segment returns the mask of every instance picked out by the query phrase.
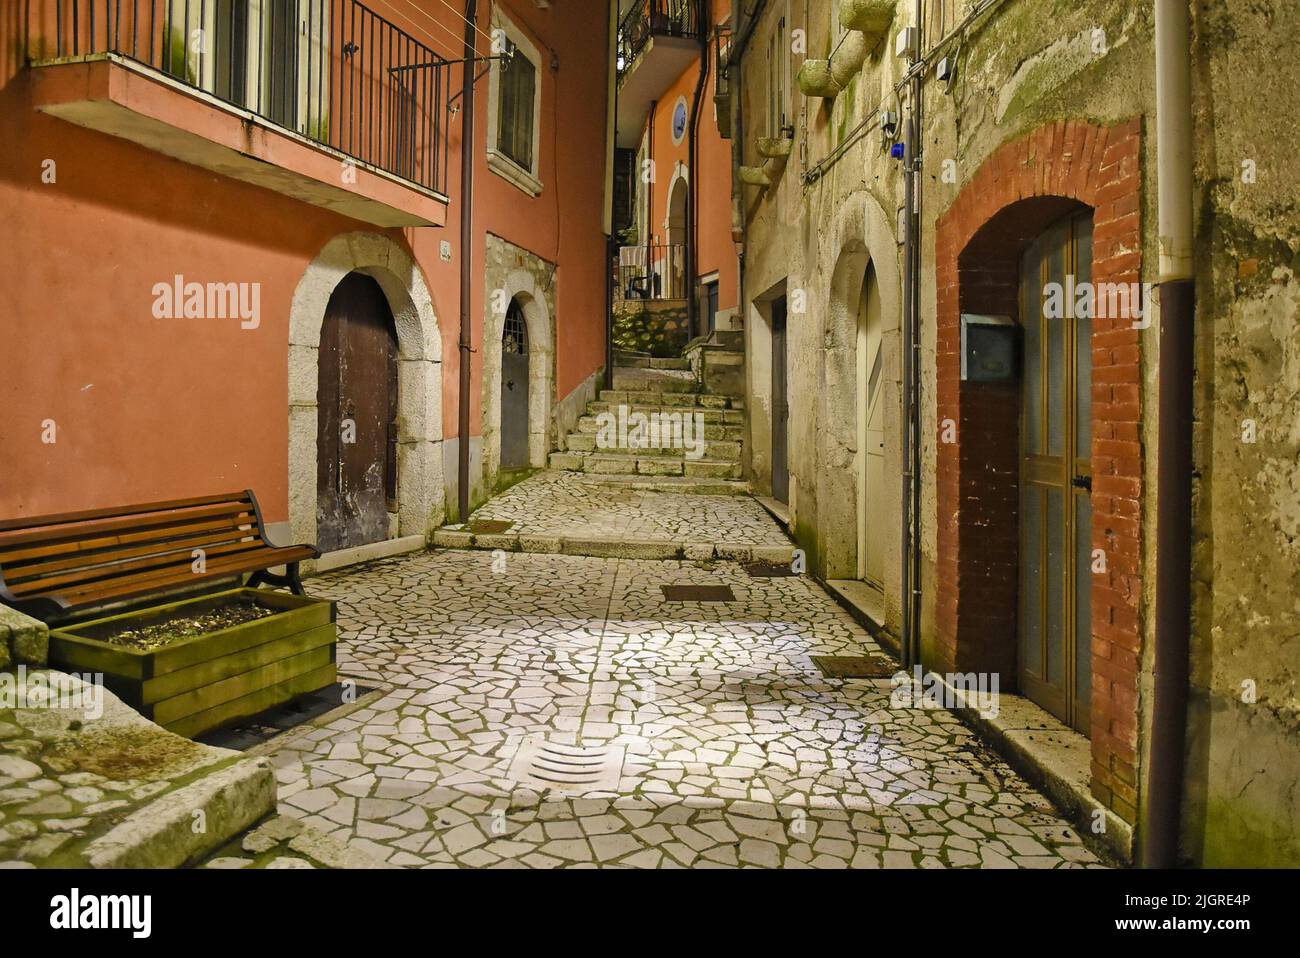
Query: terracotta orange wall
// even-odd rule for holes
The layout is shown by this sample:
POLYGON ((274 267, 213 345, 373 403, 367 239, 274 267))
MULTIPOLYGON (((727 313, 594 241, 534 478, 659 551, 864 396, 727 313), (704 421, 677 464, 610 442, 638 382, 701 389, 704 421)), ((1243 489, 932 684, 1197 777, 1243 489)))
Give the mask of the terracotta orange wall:
MULTIPOLYGON (((445 229, 384 230, 191 166, 117 138, 78 127, 32 110, 20 12, 7 4, 0 20, 0 203, 6 228, 0 231, 0 260, 7 264, 5 309, 0 322, 0 518, 248 488, 257 490, 269 522, 287 519, 287 350, 289 301, 305 269, 332 236, 355 230, 385 232, 410 247, 428 280, 443 337, 444 436, 453 438, 457 427, 460 122, 449 130, 451 204, 445 229), (163 320, 152 317, 153 286, 179 273, 189 281, 261 283, 261 325, 253 331, 223 320, 163 320), (41 443, 42 422, 57 423, 57 443, 41 443), (41 183, 42 162, 57 162, 57 182, 41 183), (442 262, 437 251, 442 238, 453 244, 453 262, 442 262)), ((476 88, 479 111, 474 276, 482 277, 484 230, 491 230, 549 260, 559 257, 557 378, 560 398, 598 367, 603 359, 604 285, 601 223, 605 117, 604 86, 582 78, 604 74, 606 35, 567 3, 542 12, 521 1, 516 16, 559 54, 560 73, 544 71, 541 170, 545 191, 534 201, 485 169, 487 79, 476 88), (563 132, 552 138, 557 97, 565 111, 563 132)), ((425 14, 412 15, 409 4, 372 0, 371 7, 448 57, 458 57, 464 23, 440 2, 420 0, 425 14)), ((474 347, 482 341, 482 279, 473 283, 474 347)), ((477 357, 470 418, 472 434, 480 432, 477 357)))
MULTIPOLYGON (((731 230, 731 143, 720 136, 713 99, 715 79, 712 66, 713 49, 710 44, 711 68, 701 97, 697 158, 698 176, 695 180, 698 197, 697 218, 697 272, 702 276, 718 271, 719 276, 719 309, 728 309, 738 305, 738 261, 731 230)), ((678 162, 687 166, 689 162, 689 130, 679 146, 672 141, 672 112, 679 97, 684 97, 690 110, 700 70, 698 61, 681 74, 660 98, 653 118, 656 179, 653 192, 650 230, 660 243, 668 241, 664 231, 674 170, 678 162)), ((709 15, 716 25, 729 18, 731 4, 714 2, 709 15)))

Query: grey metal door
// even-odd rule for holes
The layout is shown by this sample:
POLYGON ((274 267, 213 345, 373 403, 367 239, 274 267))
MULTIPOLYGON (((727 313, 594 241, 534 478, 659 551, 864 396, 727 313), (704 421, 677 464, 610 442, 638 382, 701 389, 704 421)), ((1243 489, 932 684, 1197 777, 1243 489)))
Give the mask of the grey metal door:
POLYGON ((782 296, 775 300, 772 307, 772 476, 773 498, 786 504, 789 498, 788 439, 788 416, 786 352, 787 305, 786 298, 782 296))
POLYGON ((501 467, 509 469, 526 467, 530 464, 529 453, 529 359, 526 326, 522 308, 517 300, 512 300, 508 308, 502 340, 501 391, 501 467))

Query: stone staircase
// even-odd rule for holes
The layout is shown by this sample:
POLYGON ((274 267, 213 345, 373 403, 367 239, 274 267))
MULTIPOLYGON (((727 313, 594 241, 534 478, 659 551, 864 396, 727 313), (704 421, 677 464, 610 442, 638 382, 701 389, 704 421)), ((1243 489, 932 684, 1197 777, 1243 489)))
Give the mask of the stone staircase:
MULTIPOLYGON (((741 486, 744 425, 743 372, 739 353, 716 345, 707 352, 689 352, 685 358, 659 359, 640 354, 616 353, 614 390, 603 390, 563 442, 563 449, 550 455, 550 467, 629 481, 639 477, 656 481, 652 485, 691 491, 725 491, 717 488, 697 489, 697 485, 717 486, 719 482, 741 486), (708 375, 711 366, 722 371, 716 378, 708 375)), ((711 345, 706 340, 697 346, 707 348, 711 345)))

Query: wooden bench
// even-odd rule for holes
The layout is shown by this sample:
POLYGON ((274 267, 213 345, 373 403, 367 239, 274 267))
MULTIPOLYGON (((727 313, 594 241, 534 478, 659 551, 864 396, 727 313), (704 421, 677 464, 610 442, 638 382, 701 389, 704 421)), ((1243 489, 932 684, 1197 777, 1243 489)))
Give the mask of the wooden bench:
POLYGON ((250 574, 249 587, 265 582, 290 587, 295 594, 303 595, 298 563, 321 555, 313 545, 273 546, 267 540, 258 501, 251 490, 234 493, 11 520, 0 522, 0 602, 48 622, 161 594, 182 591, 250 574), (282 565, 287 569, 284 575, 270 573, 270 568, 282 565))

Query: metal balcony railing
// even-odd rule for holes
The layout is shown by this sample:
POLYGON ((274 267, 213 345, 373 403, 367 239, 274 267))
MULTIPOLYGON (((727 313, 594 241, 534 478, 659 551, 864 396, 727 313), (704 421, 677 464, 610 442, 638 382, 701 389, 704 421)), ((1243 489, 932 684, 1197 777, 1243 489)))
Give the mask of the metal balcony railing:
POLYGON ((686 272, 685 246, 680 244, 657 244, 619 247, 613 266, 615 301, 634 300, 685 300, 688 295, 689 284, 686 272))
POLYGON ((388 173, 445 196, 448 166, 446 131, 449 115, 450 64, 441 55, 355 0, 53 0, 53 23, 34 24, 34 34, 43 37, 42 59, 115 54, 333 149, 362 164, 388 173))
POLYGON ((624 15, 619 25, 617 43, 617 73, 620 78, 629 71, 653 36, 668 36, 699 40, 700 31, 695 0, 634 0, 633 4, 624 15))

